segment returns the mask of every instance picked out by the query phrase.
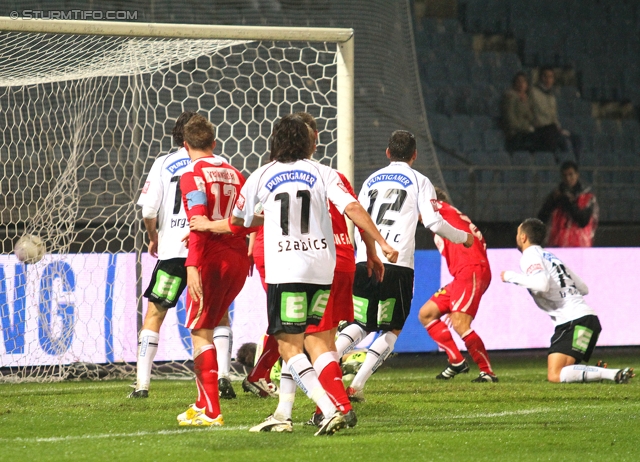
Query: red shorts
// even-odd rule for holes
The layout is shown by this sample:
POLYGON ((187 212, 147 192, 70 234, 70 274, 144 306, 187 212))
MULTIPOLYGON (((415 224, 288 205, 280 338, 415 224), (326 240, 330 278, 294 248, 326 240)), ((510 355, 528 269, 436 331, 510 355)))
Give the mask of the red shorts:
POLYGON ((217 327, 228 308, 242 289, 245 283, 249 268, 246 245, 236 245, 232 247, 226 244, 220 245, 212 245, 208 247, 202 260, 204 263, 200 268, 203 292, 203 299, 195 303, 187 292, 187 308, 186 327, 192 330, 197 329, 213 329, 217 327))
POLYGON ((436 304, 443 315, 452 312, 462 312, 468 314, 474 318, 477 313, 481 297, 487 289, 491 280, 491 273, 489 267, 483 266, 468 266, 458 273, 452 282, 448 284, 433 295, 430 300, 436 304))
POLYGON ((345 272, 335 271, 334 278, 331 286, 331 290, 327 306, 320 322, 317 326, 311 325, 307 326, 305 333, 314 333, 328 331, 338 327, 339 323, 344 320, 351 322, 354 320, 354 311, 352 294, 355 271, 349 272, 345 272))
POLYGON ((255 268, 258 272, 260 276, 261 282, 266 293, 267 290, 267 285, 265 281, 265 263, 264 254, 254 254, 253 257, 255 268))

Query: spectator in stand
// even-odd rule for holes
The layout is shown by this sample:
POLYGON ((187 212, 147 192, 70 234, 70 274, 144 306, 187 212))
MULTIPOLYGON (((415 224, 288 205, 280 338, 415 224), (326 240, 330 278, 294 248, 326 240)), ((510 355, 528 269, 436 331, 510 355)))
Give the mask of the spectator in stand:
POLYGON ((511 153, 518 150, 532 151, 536 150, 536 143, 535 128, 533 124, 534 118, 529 99, 528 91, 529 85, 525 72, 517 72, 513 78, 512 83, 512 87, 505 92, 502 102, 502 125, 505 135, 506 140, 505 147, 507 151, 511 153))
POLYGON ((562 128, 558 118, 556 97, 554 88, 555 78, 555 74, 553 68, 544 66, 540 70, 539 79, 538 83, 531 88, 530 95, 531 110, 533 114, 533 123, 537 140, 537 147, 541 150, 553 152, 561 151, 566 153, 569 149, 568 142, 570 138, 576 160, 579 160, 581 143, 579 136, 574 135, 562 128))
POLYGON ((578 165, 572 161, 565 161, 561 167, 562 181, 556 190, 550 193, 538 214, 538 218, 544 222, 548 222, 550 229, 547 247, 592 247, 598 220, 598 205, 595 196, 589 187, 583 186, 579 180, 579 174, 578 165))

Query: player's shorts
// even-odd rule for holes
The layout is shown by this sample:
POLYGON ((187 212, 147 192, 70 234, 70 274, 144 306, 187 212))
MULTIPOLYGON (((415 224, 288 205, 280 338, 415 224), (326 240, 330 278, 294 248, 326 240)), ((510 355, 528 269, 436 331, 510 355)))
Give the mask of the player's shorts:
POLYGON ((588 362, 595 347, 601 330, 601 326, 598 317, 594 315, 588 315, 583 317, 557 326, 551 340, 551 344, 548 354, 561 353, 575 358, 577 365, 582 361, 588 362))
POLYGON ((187 282, 185 263, 186 258, 173 258, 175 259, 158 260, 153 272, 149 286, 144 293, 144 297, 158 306, 166 309, 175 307, 186 286, 187 282))
POLYGON ((453 281, 448 284, 433 295, 430 299, 436 304, 442 315, 453 312, 459 312, 466 313, 475 319, 481 298, 489 286, 491 279, 491 273, 489 267, 477 265, 466 267, 457 274, 453 281))
POLYGON ((319 324, 327 308, 331 285, 323 285, 303 283, 288 283, 284 284, 268 284, 267 295, 267 308, 269 325, 266 333, 271 335, 281 332, 292 334, 303 334, 308 326, 319 324))
POLYGON ((356 323, 369 332, 381 330, 386 331, 402 329, 409 314, 413 296, 414 270, 410 268, 385 263, 385 271, 383 283, 378 282, 373 274, 370 278, 367 273, 366 263, 357 263, 353 291, 354 319, 356 323))
POLYGON ((231 247, 225 244, 208 246, 203 256, 203 264, 200 269, 203 293, 202 300, 195 302, 187 293, 187 308, 186 327, 192 330, 197 329, 214 329, 220 322, 229 307, 244 286, 249 268, 249 260, 247 256, 247 250, 244 245, 231 247))
POLYGON ((328 331, 338 327, 339 323, 344 320, 350 322, 354 320, 352 293, 355 273, 353 271, 349 272, 345 272, 335 271, 334 278, 331 287, 331 291, 325 312, 320 322, 317 326, 313 325, 309 325, 306 330, 306 333, 312 333, 328 331))

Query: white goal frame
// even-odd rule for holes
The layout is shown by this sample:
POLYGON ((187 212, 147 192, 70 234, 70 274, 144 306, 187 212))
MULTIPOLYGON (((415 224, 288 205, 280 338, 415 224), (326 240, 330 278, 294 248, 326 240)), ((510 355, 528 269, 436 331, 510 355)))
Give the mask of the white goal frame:
POLYGON ((14 19, 7 17, 0 17, 0 30, 6 32, 41 33, 76 35, 90 35, 186 39, 221 39, 259 41, 265 40, 277 41, 329 42, 337 44, 337 168, 353 185, 354 181, 354 31, 350 28, 326 28, 202 25, 155 23, 121 22, 74 20, 36 20, 14 19))
MULTIPOLYGON (((0 31, 5 33, 46 34, 73 36, 118 37, 146 39, 218 40, 254 42, 288 42, 330 44, 335 47, 334 70, 335 82, 331 91, 335 91, 335 110, 334 114, 336 135, 333 139, 335 143, 335 166, 352 184, 354 180, 354 30, 347 28, 277 27, 202 25, 70 20, 29 20, 0 17, 0 31)), ((134 233, 136 260, 136 292, 138 307, 138 329, 141 325, 142 307, 142 276, 141 255, 143 244, 142 231, 134 233)), ((31 372, 22 373, 21 366, 15 366, 17 371, 16 380, 31 379, 31 372)), ((35 364, 34 373, 48 377, 50 365, 43 366, 41 371, 35 370, 41 366, 35 364)), ((55 373, 57 379, 66 377, 63 372, 55 373)), ((70 366, 89 364, 76 362, 70 366)), ((113 362, 120 364, 120 359, 113 362)))

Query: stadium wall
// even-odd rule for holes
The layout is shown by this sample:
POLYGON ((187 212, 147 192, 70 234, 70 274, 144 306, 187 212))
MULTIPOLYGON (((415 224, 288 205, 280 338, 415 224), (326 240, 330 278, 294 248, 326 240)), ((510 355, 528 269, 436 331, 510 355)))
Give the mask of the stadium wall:
MULTIPOLYGON (((137 342, 135 280, 135 253, 77 254, 64 256, 50 255, 36 265, 22 265, 14 256, 0 255, 0 318, 2 330, 0 341, 0 365, 37 365, 82 362, 135 362, 137 342)), ((599 346, 639 345, 636 330, 640 302, 628 296, 629 288, 634 287, 635 262, 640 260, 640 248, 593 248, 589 249, 557 249, 553 251, 568 265, 576 270, 591 288, 586 301, 596 309, 603 327, 599 346)), ((518 269, 520 254, 516 249, 490 249, 488 254, 492 267, 493 282, 484 297, 474 326, 489 350, 547 348, 554 327, 548 316, 536 307, 526 290, 500 281, 500 272, 505 269, 518 269)), ((396 352, 434 352, 438 348, 418 322, 417 313, 421 305, 439 288, 452 280, 445 265, 437 251, 426 250, 416 252, 416 279, 414 301, 409 319, 396 345, 396 352)), ((234 353, 244 342, 258 342, 266 329, 266 299, 257 274, 253 273, 232 307, 232 325, 234 337, 234 353)), ((184 297, 176 309, 170 310, 161 331, 157 361, 191 359, 191 345, 188 330, 182 326, 185 318, 184 297)), ((144 286, 148 284, 155 259, 143 254, 144 286)))

